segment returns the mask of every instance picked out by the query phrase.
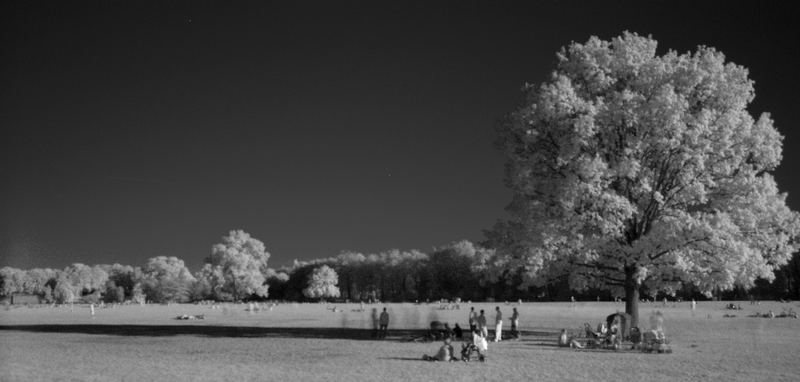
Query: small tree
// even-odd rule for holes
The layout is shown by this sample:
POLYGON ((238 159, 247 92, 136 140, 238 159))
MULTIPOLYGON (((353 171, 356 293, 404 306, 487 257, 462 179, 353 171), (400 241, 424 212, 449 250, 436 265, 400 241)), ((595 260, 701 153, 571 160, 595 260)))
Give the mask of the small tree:
POLYGON ((71 284, 64 279, 60 279, 57 283, 53 291, 53 296, 56 302, 61 304, 68 303, 72 303, 75 301, 76 295, 71 284))
POLYGON ((26 293, 26 286, 29 282, 28 273, 24 270, 19 269, 5 266, 7 267, 0 268, 0 296, 10 296, 15 293, 26 293))
POLYGON ((308 287, 303 290, 303 294, 308 298, 315 299, 336 298, 340 296, 340 292, 337 286, 338 282, 338 275, 333 269, 326 265, 314 269, 308 281, 308 287))
POLYGON ((133 302, 138 304, 143 306, 146 302, 146 297, 142 289, 141 284, 136 283, 133 289, 131 298, 133 302))
POLYGON ((117 286, 123 288, 124 294, 123 301, 127 298, 131 298, 133 294, 133 289, 135 285, 141 281, 143 277, 141 269, 142 268, 118 264, 112 264, 108 269, 109 280, 113 281, 117 286))
POLYGON ((637 324, 639 289, 672 293, 686 281, 707 295, 716 289, 732 289, 736 284, 749 288, 757 277, 774 278, 773 270, 785 263, 798 246, 799 215, 787 207, 785 198, 770 173, 781 161, 782 137, 767 113, 755 119, 746 108, 754 97, 754 86, 746 68, 725 61, 724 55, 710 47, 699 47, 696 53, 656 55, 657 41, 628 32, 608 42, 593 37, 585 44, 574 43, 559 52, 556 68, 550 81, 538 87, 526 86, 527 100, 499 129, 499 143, 506 156, 506 182, 515 195, 508 208, 512 220, 499 223, 488 236, 509 269, 522 272, 528 281, 539 285, 567 274, 573 288, 595 287, 625 291, 627 312, 637 324))

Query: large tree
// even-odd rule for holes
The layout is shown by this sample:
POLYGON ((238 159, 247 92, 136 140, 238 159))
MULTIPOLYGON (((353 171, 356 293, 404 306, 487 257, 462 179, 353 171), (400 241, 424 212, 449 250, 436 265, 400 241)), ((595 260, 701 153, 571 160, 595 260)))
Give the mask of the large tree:
POLYGON ((268 287, 265 283, 265 275, 268 269, 267 264, 270 254, 266 251, 263 243, 241 230, 234 230, 224 237, 222 243, 213 245, 211 255, 206 259, 206 263, 203 268, 198 274, 198 282, 208 288, 211 295, 219 300, 240 300, 254 295, 263 297, 267 297, 268 287))
POLYGON ((522 271, 528 281, 540 285, 558 277, 568 277, 573 288, 599 287, 624 291, 627 311, 638 322, 639 291, 672 293, 686 281, 707 294, 739 285, 750 288, 757 277, 772 279, 775 268, 786 263, 798 246, 798 214, 790 210, 770 173, 781 161, 782 137, 766 112, 755 119, 746 108, 754 97, 754 86, 746 68, 726 61, 722 52, 701 45, 696 52, 657 54, 656 40, 626 32, 608 42, 592 37, 585 44, 573 43, 558 53, 556 67, 550 80, 538 86, 525 86, 526 100, 499 128, 499 144, 506 156, 506 182, 514 196, 508 208, 512 219, 498 223, 489 236, 507 268, 522 271))

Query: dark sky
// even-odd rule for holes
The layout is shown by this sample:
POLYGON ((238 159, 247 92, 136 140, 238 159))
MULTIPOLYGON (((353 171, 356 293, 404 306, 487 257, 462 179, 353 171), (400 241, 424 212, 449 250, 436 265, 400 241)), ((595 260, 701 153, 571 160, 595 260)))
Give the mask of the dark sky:
POLYGON ((793 208, 800 209, 800 182, 792 172, 798 162, 798 33, 793 10, 753 3, 742 9, 725 3, 654 1, 631 4, 615 1, 587 4, 559 1, 499 2, 404 5, 399 2, 303 2, 291 7, 283 3, 125 1, 75 2, 4 1, 0 7, 0 266, 59 268, 73 262, 143 264, 147 258, 160 255, 178 256, 196 270, 213 245, 230 229, 243 229, 266 243, 274 267, 292 260, 334 256, 344 249, 372 252, 394 248, 426 250, 459 239, 482 240, 482 231, 503 215, 511 194, 502 185, 503 157, 493 146, 495 123, 521 102, 520 87, 526 82, 537 83, 548 78, 560 46, 596 35, 606 40, 628 30, 655 37, 663 50, 689 51, 700 44, 718 47, 731 61, 747 66, 757 86, 752 112, 770 111, 785 139, 783 163, 776 175, 793 208))

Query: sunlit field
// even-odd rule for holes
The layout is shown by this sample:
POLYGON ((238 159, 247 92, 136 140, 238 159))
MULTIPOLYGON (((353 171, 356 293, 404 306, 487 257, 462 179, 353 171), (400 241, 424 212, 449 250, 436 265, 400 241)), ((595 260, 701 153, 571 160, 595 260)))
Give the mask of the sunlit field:
MULTIPOLYGON (((656 309, 664 313, 666 334, 674 352, 670 354, 643 353, 634 351, 580 350, 555 347, 560 328, 579 329, 586 321, 594 325, 624 306, 613 302, 524 303, 520 306, 522 339, 490 344, 488 362, 422 362, 421 355, 434 353, 441 343, 413 341, 433 319, 467 326, 468 308, 485 309, 492 328, 495 303, 462 304, 458 310, 442 310, 439 304, 422 305, 406 304, 366 305, 363 313, 358 304, 286 304, 256 313, 249 313, 247 305, 227 304, 214 309, 206 305, 157 305, 98 308, 92 318, 88 306, 60 307, 11 307, 0 312, 0 381, 57 380, 189 381, 198 380, 368 381, 571 380, 620 380, 624 381, 685 380, 800 381, 800 320, 789 318, 756 318, 747 316, 755 312, 800 310, 800 304, 769 302, 753 305, 741 301, 742 311, 723 310, 723 302, 700 302, 693 313, 688 303, 642 304, 640 313, 643 324, 656 309), (383 341, 371 338, 371 309, 386 306, 391 315, 389 337, 383 341), (206 316, 204 320, 175 320, 181 314, 206 316)), ((514 305, 500 304, 506 318, 514 305)))

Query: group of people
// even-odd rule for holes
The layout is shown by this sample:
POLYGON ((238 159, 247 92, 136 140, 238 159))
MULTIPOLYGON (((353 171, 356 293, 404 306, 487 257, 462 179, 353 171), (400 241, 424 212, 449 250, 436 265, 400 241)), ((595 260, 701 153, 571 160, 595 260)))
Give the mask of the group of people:
MULTIPOLYGON (((461 360, 467 362, 471 359, 473 354, 477 353, 478 360, 485 362, 488 350, 489 332, 486 315, 484 310, 480 310, 480 313, 476 312, 474 307, 471 307, 468 317, 471 336, 470 338, 464 338, 465 342, 462 345, 461 356, 461 360)), ((454 336, 444 336, 443 344, 435 355, 424 355, 423 359, 431 361, 454 361, 459 359, 454 353, 452 342, 452 337, 459 339, 463 338, 462 329, 455 323, 454 336)), ((494 342, 499 342, 503 340, 502 334, 504 321, 503 320, 503 313, 498 305, 495 309, 495 319, 494 342)), ((512 314, 510 318, 511 334, 512 338, 519 339, 519 322, 520 316, 517 308, 513 308, 512 314)), ((448 325, 444 326, 449 329, 448 325)))
MULTIPOLYGON (((468 319, 471 331, 478 330, 484 337, 488 338, 488 329, 487 320, 484 310, 480 310, 480 315, 475 311, 474 307, 471 307, 468 319)), ((495 309, 495 321, 494 342, 498 342, 502 341, 503 315, 498 305, 495 309)), ((511 336, 517 340, 519 337, 519 313, 516 308, 513 308, 513 312, 510 318, 511 324, 511 336)))
MULTIPOLYGON (((482 362, 486 361, 488 349, 488 342, 485 335, 477 328, 472 330, 472 335, 469 340, 462 343, 461 356, 460 360, 468 363, 471 359, 473 354, 477 353, 478 360, 482 362)), ((422 360, 447 362, 452 361, 458 361, 459 359, 454 350, 451 337, 444 337, 443 344, 435 355, 423 355, 422 360)))
POLYGON ((584 324, 585 328, 585 336, 586 344, 581 343, 576 336, 569 336, 566 328, 561 330, 558 341, 558 346, 582 349, 585 347, 590 347, 595 348, 600 347, 618 349, 621 344, 622 339, 621 334, 620 322, 615 320, 609 328, 605 322, 599 323, 595 331, 588 323, 584 324))

